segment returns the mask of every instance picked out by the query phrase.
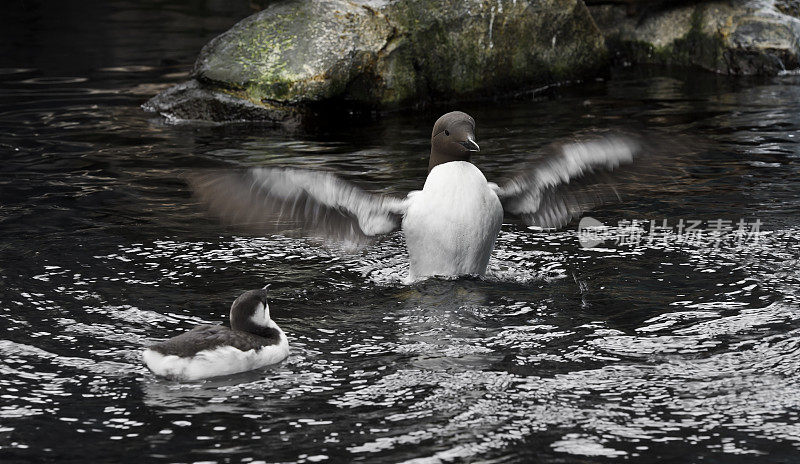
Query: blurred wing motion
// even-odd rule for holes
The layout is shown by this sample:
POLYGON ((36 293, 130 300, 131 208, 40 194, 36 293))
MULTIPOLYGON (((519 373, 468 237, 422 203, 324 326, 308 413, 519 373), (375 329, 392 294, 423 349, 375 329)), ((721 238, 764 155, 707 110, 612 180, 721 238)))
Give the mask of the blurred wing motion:
POLYGON ((615 187, 620 168, 638 161, 643 151, 642 141, 631 136, 615 134, 604 134, 581 140, 551 145, 548 156, 526 168, 524 172, 496 190, 506 212, 519 216, 526 224, 547 228, 557 228, 562 227, 578 216, 596 206, 618 200, 619 196, 615 187))
POLYGON ((200 201, 227 224, 259 233, 280 233, 292 235, 304 235, 353 244, 364 244, 370 242, 370 237, 397 229, 406 207, 405 199, 371 194, 329 173, 307 170, 276 168, 253 168, 246 171, 192 173, 187 175, 187 179, 200 201))

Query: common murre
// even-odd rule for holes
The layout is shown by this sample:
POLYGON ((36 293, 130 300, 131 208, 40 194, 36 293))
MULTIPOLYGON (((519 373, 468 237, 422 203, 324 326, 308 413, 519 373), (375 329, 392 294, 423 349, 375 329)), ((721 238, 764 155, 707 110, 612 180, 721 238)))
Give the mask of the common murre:
POLYGON ((211 211, 229 224, 247 227, 263 233, 297 233, 357 244, 369 242, 372 237, 401 228, 405 235, 410 261, 409 280, 430 276, 483 275, 503 221, 504 212, 518 216, 526 224, 548 228, 563 227, 573 218, 617 193, 611 189, 589 191, 579 180, 611 172, 621 164, 630 164, 641 151, 641 144, 632 137, 614 134, 595 135, 584 140, 553 145, 549 156, 527 167, 502 186, 489 182, 478 168, 470 162, 472 155, 480 149, 474 137, 475 120, 464 112, 454 111, 441 116, 435 123, 432 133, 428 175, 422 190, 410 192, 405 198, 371 194, 327 172, 286 168, 253 168, 243 172, 210 172, 190 174, 188 180, 199 198, 211 211))
POLYGON ((279 362, 286 358, 289 352, 288 341, 284 333, 270 317, 269 306, 266 299, 267 292, 266 288, 248 291, 239 296, 233 303, 230 310, 230 328, 220 325, 200 325, 185 333, 148 347, 143 351, 143 359, 148 368, 157 375, 179 380, 195 380, 233 374, 258 368, 279 362))

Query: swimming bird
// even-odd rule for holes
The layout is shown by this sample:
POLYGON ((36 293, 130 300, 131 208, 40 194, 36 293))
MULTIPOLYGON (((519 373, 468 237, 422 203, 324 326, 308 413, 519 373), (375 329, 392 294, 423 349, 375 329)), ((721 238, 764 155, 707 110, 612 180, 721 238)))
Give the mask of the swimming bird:
POLYGON ((143 351, 143 359, 148 368, 157 375, 180 380, 195 380, 232 374, 247 371, 280 362, 288 356, 289 350, 287 338, 283 332, 270 317, 270 310, 267 300, 267 292, 266 288, 248 291, 239 296, 233 303, 230 310, 230 328, 219 325, 200 325, 185 333, 148 347, 143 351))
POLYGON ((506 212, 515 215, 528 225, 550 228, 560 227, 592 207, 617 195, 610 183, 597 182, 599 178, 612 172, 622 164, 631 164, 642 150, 639 141, 631 136, 607 133, 551 146, 549 156, 522 169, 520 173, 501 186, 488 181, 484 175, 470 160, 481 149, 475 139, 475 120, 465 112, 453 111, 440 117, 433 126, 427 176, 422 190, 410 192, 405 198, 369 193, 331 173, 304 169, 259 167, 243 171, 192 173, 186 177, 202 203, 229 224, 247 227, 260 232, 308 235, 353 244, 368 243, 372 238, 402 228, 410 260, 409 280, 432 276, 484 275, 506 212), (591 189, 592 183, 607 187, 591 189))

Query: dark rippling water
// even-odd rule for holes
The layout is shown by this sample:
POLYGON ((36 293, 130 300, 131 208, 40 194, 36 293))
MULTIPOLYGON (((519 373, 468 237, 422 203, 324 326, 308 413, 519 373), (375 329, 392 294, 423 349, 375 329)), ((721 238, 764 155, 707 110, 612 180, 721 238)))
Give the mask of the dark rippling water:
MULTIPOLYGON (((337 171, 371 190, 397 194, 420 187, 425 175, 429 128, 443 107, 421 114, 391 114, 376 121, 308 132, 278 132, 257 126, 170 125, 138 108, 150 95, 182 79, 202 44, 252 11, 245 2, 148 2, 17 2, 4 16, 0 79, 0 461, 386 461, 687 462, 797 462, 800 439, 799 193, 800 81, 794 74, 763 80, 737 80, 693 72, 619 70, 607 80, 560 88, 531 101, 463 105, 477 119, 481 155, 477 163, 491 179, 501 179, 545 142, 585 129, 629 126, 695 137, 707 148, 677 160, 672 182, 653 187, 641 182, 622 204, 599 209, 591 215, 611 226, 629 220, 703 221, 704 236, 648 234, 647 222, 638 243, 607 242, 589 250, 580 247, 575 229, 551 232, 504 224, 487 278, 402 284, 406 263, 401 235, 393 235, 359 254, 343 254, 302 240, 238 235, 204 216, 177 175, 185 168, 296 164, 337 171), (140 364, 141 347, 204 322, 222 321, 234 296, 271 281, 273 315, 289 336, 293 354, 281 365, 217 380, 181 383, 156 378, 140 364), (711 234, 716 219, 746 222, 748 234, 711 234)), ((616 236, 633 236, 622 226, 616 236)))

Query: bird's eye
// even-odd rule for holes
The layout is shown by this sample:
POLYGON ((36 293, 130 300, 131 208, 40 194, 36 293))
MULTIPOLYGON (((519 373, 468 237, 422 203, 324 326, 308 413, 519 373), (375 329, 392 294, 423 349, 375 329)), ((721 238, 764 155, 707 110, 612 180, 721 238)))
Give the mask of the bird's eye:
POLYGON ((446 130, 444 131, 446 136, 449 136, 450 134, 448 130, 446 130))

